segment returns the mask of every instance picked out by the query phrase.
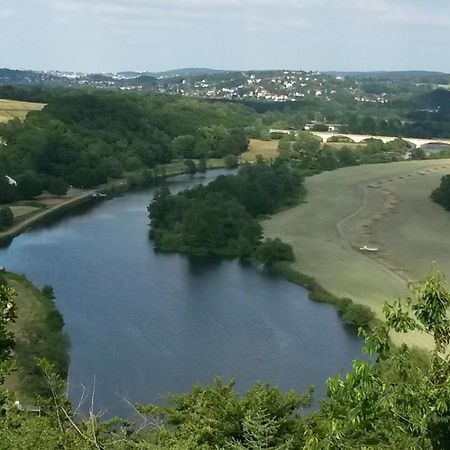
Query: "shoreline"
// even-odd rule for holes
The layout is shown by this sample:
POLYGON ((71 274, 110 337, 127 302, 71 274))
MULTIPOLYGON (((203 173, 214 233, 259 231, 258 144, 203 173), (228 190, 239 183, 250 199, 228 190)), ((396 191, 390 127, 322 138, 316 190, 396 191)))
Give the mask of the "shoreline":
MULTIPOLYGON (((126 192, 138 187, 149 187, 149 184, 133 185, 127 177, 119 180, 115 180, 105 184, 103 184, 84 192, 57 205, 46 208, 27 218, 6 230, 0 232, 0 247, 7 246, 12 242, 14 238, 18 236, 33 226, 65 210, 69 210, 89 201, 96 200, 94 194, 100 191, 108 196, 122 192, 126 192)), ((173 171, 168 171, 164 174, 154 178, 155 182, 167 179, 176 176, 185 174, 184 168, 173 171)), ((226 168, 224 164, 214 164, 206 170, 214 170, 226 168)), ((158 166, 156 170, 167 170, 171 165, 165 166, 158 166)))

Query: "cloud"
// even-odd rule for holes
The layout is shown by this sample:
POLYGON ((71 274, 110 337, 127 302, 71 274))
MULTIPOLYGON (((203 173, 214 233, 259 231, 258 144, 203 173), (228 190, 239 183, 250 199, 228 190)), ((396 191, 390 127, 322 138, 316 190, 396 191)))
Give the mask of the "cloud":
POLYGON ((141 67, 149 64, 162 68, 166 65, 176 66, 182 57, 183 65, 219 65, 223 68, 260 67, 342 68, 343 53, 349 68, 360 69, 367 67, 390 68, 393 63, 411 67, 417 63, 417 49, 412 47, 411 40, 424 51, 420 62, 424 67, 435 61, 435 66, 450 68, 450 54, 443 44, 450 39, 450 2, 444 0, 334 0, 193 0, 0 0, 0 35, 9 42, 2 49, 3 64, 28 66, 34 61, 45 68, 50 63, 82 70, 126 68, 132 63, 141 67), (39 47, 40 52, 30 50, 39 47))

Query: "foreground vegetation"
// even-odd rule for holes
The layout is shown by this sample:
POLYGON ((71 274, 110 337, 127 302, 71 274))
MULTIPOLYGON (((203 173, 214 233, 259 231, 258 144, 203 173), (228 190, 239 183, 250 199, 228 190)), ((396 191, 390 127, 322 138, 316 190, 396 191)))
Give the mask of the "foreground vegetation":
MULTIPOLYGON (((89 417, 82 417, 71 406, 65 395, 65 384, 45 361, 41 361, 40 368, 49 386, 48 395, 36 400, 43 412, 42 416, 18 410, 4 394, 0 397, 3 413, 0 417, 0 449, 123 449, 177 449, 181 450, 214 449, 259 449, 268 448, 281 450, 366 448, 371 449, 447 449, 450 444, 450 360, 448 354, 450 339, 450 321, 448 317, 450 295, 442 275, 435 271, 425 281, 412 285, 410 298, 384 305, 385 320, 371 332, 360 332, 365 336, 366 351, 377 357, 366 361, 354 361, 352 371, 345 375, 330 378, 327 383, 327 396, 315 411, 307 410, 312 400, 311 391, 304 394, 292 392, 283 393, 277 388, 259 382, 242 396, 235 391, 233 382, 225 383, 219 380, 208 386, 195 386, 190 393, 171 396, 166 405, 135 406, 140 418, 136 423, 119 418, 103 423, 91 408, 89 417), (430 336, 435 345, 430 352, 419 352, 404 345, 400 348, 392 348, 389 338, 391 332, 404 333, 413 329, 430 336)), ((5 377, 13 354, 14 337, 8 325, 14 320, 14 289, 1 285, 0 290, 0 343, 1 357, 0 376, 5 377)))
POLYGON ((69 341, 68 337, 63 331, 64 322, 54 303, 53 289, 49 286, 39 289, 34 286, 23 276, 3 271, 0 282, 14 289, 16 294, 15 303, 17 317, 12 327, 15 340, 14 352, 15 360, 15 370, 7 377, 6 386, 14 390, 22 402, 31 402, 38 395, 49 395, 48 386, 42 376, 42 373, 38 366, 38 358, 44 358, 52 363, 55 373, 64 380, 67 376, 69 366, 68 351, 69 341))

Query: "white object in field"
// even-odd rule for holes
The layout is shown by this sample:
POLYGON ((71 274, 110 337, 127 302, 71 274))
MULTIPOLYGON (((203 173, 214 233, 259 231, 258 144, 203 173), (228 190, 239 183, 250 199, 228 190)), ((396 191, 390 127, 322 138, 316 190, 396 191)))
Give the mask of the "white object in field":
POLYGON ((362 251, 374 252, 377 252, 379 249, 375 247, 369 247, 366 245, 363 246, 358 249, 362 251))

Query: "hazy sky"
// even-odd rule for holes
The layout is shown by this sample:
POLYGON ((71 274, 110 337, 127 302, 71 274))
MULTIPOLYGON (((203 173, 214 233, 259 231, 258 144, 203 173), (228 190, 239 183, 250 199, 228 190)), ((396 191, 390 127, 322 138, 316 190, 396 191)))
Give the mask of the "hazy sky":
POLYGON ((316 70, 393 70, 414 69, 450 71, 450 0, 0 0, 0 67, 83 71, 160 70, 185 67, 208 67, 224 69, 255 69, 282 68, 316 70))

